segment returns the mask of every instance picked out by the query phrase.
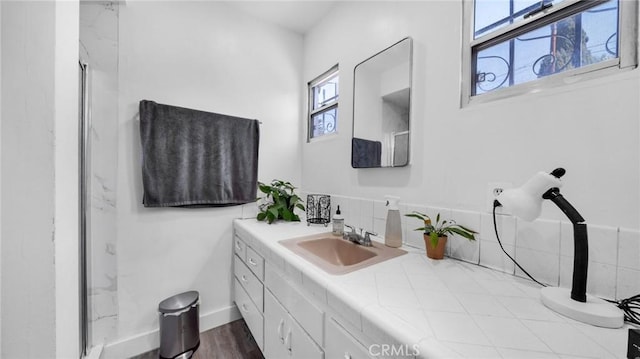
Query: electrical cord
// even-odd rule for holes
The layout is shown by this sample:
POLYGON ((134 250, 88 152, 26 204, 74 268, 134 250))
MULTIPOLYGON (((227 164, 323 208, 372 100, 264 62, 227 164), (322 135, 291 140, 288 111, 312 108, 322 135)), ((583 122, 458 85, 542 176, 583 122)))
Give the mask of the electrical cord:
POLYGON ((629 298, 623 299, 618 301, 605 299, 606 301, 614 304, 623 311, 624 315, 626 321, 635 325, 640 326, 640 293, 629 298))
POLYGON ((507 253, 502 244, 498 233, 496 217, 496 208, 502 205, 496 200, 494 200, 493 205, 493 221, 496 238, 500 247, 506 256, 528 277, 533 281, 543 287, 546 287, 546 285, 540 282, 531 276, 513 257, 507 253))
MULTIPOLYGON (((622 310, 624 314, 625 321, 635 325, 640 326, 640 293, 626 299, 616 300, 603 299, 608 302, 615 304, 618 308, 622 310)), ((496 208, 502 205, 496 200, 494 200, 493 207, 493 221, 496 238, 500 247, 507 257, 526 275, 534 282, 544 287, 548 286, 533 278, 525 269, 524 270, 512 256, 507 253, 502 244, 498 233, 496 217, 496 208)))

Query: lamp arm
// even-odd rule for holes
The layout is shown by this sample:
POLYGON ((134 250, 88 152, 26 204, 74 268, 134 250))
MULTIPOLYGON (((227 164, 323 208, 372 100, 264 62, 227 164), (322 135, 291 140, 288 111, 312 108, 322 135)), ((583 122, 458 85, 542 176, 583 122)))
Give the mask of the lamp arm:
POLYGON ((555 203, 565 214, 573 224, 583 223, 585 220, 571 204, 563 197, 558 188, 551 188, 541 196, 545 199, 548 199, 555 203))
POLYGON ((583 217, 578 212, 560 193, 558 188, 552 188, 543 194, 543 199, 549 199, 559 207, 571 221, 573 225, 574 235, 574 257, 571 299, 581 302, 586 302, 586 292, 588 261, 588 243, 587 226, 583 217))

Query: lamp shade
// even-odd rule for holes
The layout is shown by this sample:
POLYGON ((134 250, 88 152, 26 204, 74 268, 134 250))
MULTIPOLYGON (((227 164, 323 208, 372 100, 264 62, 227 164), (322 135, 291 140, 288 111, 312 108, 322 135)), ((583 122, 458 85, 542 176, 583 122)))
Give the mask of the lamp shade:
POLYGON ((539 172, 520 187, 511 189, 507 189, 497 196, 496 200, 508 211, 514 215, 526 221, 532 221, 539 217, 543 200, 543 194, 552 188, 559 188, 563 185, 560 179, 546 172, 539 172))

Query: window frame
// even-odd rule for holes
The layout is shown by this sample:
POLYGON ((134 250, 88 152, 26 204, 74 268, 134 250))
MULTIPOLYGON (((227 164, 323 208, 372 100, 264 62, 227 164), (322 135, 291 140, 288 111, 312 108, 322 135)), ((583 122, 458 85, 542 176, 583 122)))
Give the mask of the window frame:
POLYGON ((638 66, 638 1, 632 0, 618 0, 618 57, 616 58, 550 75, 539 79, 477 95, 472 95, 472 86, 476 86, 472 78, 475 68, 473 53, 474 48, 482 49, 503 41, 511 39, 527 32, 566 18, 607 2, 607 0, 565 0, 527 18, 486 33, 478 38, 474 39, 475 0, 462 0, 463 14, 462 18, 463 24, 462 55, 461 108, 472 104, 489 102, 500 99, 531 93, 539 92, 545 89, 557 87, 582 80, 611 75, 620 71, 633 69, 638 66))
POLYGON ((334 135, 338 133, 338 109, 340 93, 339 89, 340 85, 338 82, 337 94, 332 100, 325 103, 320 107, 316 109, 313 108, 314 104, 314 88, 322 84, 335 77, 339 77, 339 64, 336 64, 326 71, 308 83, 308 99, 307 124, 307 143, 311 142, 334 135), (334 108, 336 110, 335 123, 335 129, 333 132, 314 137, 312 136, 313 130, 313 116, 315 115, 333 110, 334 108))

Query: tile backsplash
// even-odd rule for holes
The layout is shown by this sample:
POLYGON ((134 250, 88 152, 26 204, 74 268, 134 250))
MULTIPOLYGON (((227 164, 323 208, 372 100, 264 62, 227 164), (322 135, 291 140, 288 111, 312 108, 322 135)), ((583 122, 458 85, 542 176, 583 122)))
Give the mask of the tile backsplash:
MULTIPOLYGON (((570 287, 573 264, 573 230, 571 222, 539 219, 530 223, 508 215, 497 214, 497 225, 503 247, 513 257, 536 279, 554 286, 570 287)), ((609 299, 621 299, 640 293, 640 231, 612 226, 588 224, 589 244, 589 272, 587 290, 589 294, 609 299)), ((450 237, 447 243, 446 256, 526 278, 523 272, 516 267, 502 251, 496 237, 491 213, 434 207, 423 204, 401 203, 399 207, 402 217, 403 239, 404 245, 425 249, 422 232, 413 230, 421 225, 418 220, 403 215, 415 211, 426 213, 433 218, 438 214, 479 232, 476 241, 471 241, 456 235, 450 237)), ((387 209, 384 201, 331 195, 332 215, 339 204, 346 224, 377 233, 379 238, 384 238, 387 209)), ((243 218, 255 217, 255 205, 249 204, 243 208, 243 218)), ((299 191, 302 198, 306 198, 306 192, 299 191)))

